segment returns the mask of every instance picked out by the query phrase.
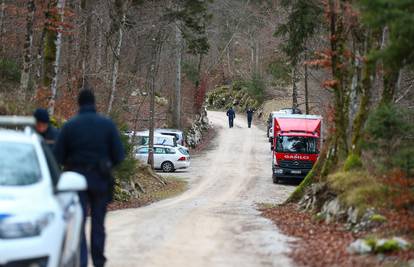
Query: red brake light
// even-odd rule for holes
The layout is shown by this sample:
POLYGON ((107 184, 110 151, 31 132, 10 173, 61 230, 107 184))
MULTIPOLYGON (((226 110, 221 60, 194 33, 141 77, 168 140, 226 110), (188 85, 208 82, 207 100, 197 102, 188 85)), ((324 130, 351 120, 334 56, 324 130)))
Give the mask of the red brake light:
POLYGON ((180 161, 186 161, 186 157, 182 156, 184 157, 181 157, 177 160, 180 161))

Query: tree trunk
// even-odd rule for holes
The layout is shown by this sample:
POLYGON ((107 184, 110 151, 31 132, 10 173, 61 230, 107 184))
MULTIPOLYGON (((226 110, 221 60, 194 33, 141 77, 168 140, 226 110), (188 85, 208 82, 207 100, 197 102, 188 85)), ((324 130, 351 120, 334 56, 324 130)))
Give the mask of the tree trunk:
MULTIPOLYGON (((155 75, 156 77, 155 70, 156 52, 154 52, 153 59, 151 64, 151 68, 150 95, 150 109, 149 116, 149 142, 148 161, 147 163, 152 167, 150 168, 154 169, 154 133, 155 123, 154 119, 155 115, 155 75)), ((154 50, 156 50, 155 47, 154 50)))
POLYGON ((107 115, 109 115, 112 110, 113 104, 115 97, 116 90, 116 86, 118 75, 119 66, 120 58, 120 54, 122 45, 123 37, 123 27, 125 23, 126 19, 125 9, 123 7, 123 12, 121 22, 119 26, 118 32, 118 36, 116 46, 114 52, 114 56, 112 68, 112 76, 111 89, 111 93, 110 97, 107 111, 107 115))
POLYGON ((260 66, 260 44, 258 39, 256 39, 255 46, 255 72, 256 74, 260 74, 261 73, 260 66))
POLYGON ((305 113, 308 114, 309 114, 310 110, 309 109, 309 99, 308 82, 308 67, 306 63, 304 66, 304 73, 305 71, 304 78, 305 96, 305 113))
POLYGON ((349 96, 345 82, 347 81, 346 76, 346 71, 343 67, 344 61, 345 60, 343 56, 345 43, 344 34, 343 16, 337 13, 337 10, 342 13, 343 7, 340 1, 333 0, 329 0, 330 33, 331 62, 331 66, 332 76, 334 80, 334 84, 332 87, 334 94, 334 118, 333 125, 328 142, 327 156, 321 170, 321 176, 326 177, 337 163, 339 159, 345 159, 348 154, 348 142, 347 137, 349 101, 349 96))
POLYGON ((156 75, 158 68, 158 55, 161 49, 162 44, 160 43, 160 39, 161 32, 158 32, 157 36, 153 38, 152 56, 151 60, 150 73, 150 101, 149 133, 149 142, 148 163, 154 170, 154 143, 155 113, 155 89, 156 75))
POLYGON ((174 94, 173 111, 173 127, 179 129, 181 128, 181 71, 182 49, 182 36, 181 31, 179 27, 178 22, 176 22, 175 30, 176 30, 175 36, 176 44, 176 78, 174 94))
POLYGON ((103 21, 100 17, 98 20, 99 24, 98 29, 98 39, 97 48, 96 63, 95 70, 97 71, 101 70, 102 66, 102 56, 103 38, 103 32, 104 34, 103 25, 103 21))
MULTIPOLYGON (((360 140, 362 135, 362 130, 368 116, 369 104, 371 98, 371 94, 375 73, 376 63, 369 59, 364 65, 362 70, 361 87, 361 95, 360 99, 359 108, 353 121, 352 135, 351 144, 352 154, 360 156, 361 152, 361 144, 360 140)), ((374 33, 368 32, 366 42, 364 54, 368 55, 373 47, 373 41, 374 43, 373 34, 374 33)))
POLYGON ((4 33, 5 33, 4 29, 5 29, 4 25, 4 21, 6 6, 6 0, 2 0, 1 2, 0 11, 0 33, 1 51, 1 55, 4 55, 5 46, 4 43, 4 33))
POLYGON ((298 104, 298 90, 296 82, 297 82, 297 68, 296 64, 293 64, 292 71, 292 108, 297 109, 299 105, 298 104))
POLYGON ((35 8, 35 0, 29 0, 27 3, 27 8, 26 27, 25 42, 24 47, 23 66, 20 81, 20 89, 25 96, 29 88, 30 74, 32 63, 33 57, 32 59, 33 37, 33 28, 35 8))
POLYGON ((92 16, 92 7, 93 5, 92 0, 82 0, 81 3, 82 14, 85 19, 80 40, 80 44, 81 54, 80 52, 81 60, 80 69, 82 70, 81 79, 81 83, 82 89, 85 85, 86 76, 89 69, 90 47, 91 32, 92 16))
POLYGON ((399 78, 400 71, 398 68, 390 66, 385 67, 384 65, 384 78, 383 76, 384 82, 384 86, 381 99, 381 104, 389 104, 393 102, 395 93, 399 78))
MULTIPOLYGON (((54 114, 58 83, 59 79, 60 61, 62 45, 62 32, 63 28, 59 25, 57 28, 57 33, 55 32, 56 37, 54 41, 54 45, 55 51, 54 60, 51 67, 51 82, 50 86, 51 90, 51 96, 49 104, 49 111, 52 116, 54 114)), ((58 11, 57 21, 63 22, 64 18, 64 14, 65 0, 58 0, 56 7, 58 11)))

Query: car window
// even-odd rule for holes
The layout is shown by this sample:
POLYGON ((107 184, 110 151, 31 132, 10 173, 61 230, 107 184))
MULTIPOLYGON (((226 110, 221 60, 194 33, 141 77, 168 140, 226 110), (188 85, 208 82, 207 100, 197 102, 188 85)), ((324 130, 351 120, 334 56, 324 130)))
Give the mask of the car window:
POLYGON ((184 155, 189 155, 188 151, 182 148, 179 148, 179 151, 184 155))
POLYGON ((155 154, 165 154, 165 149, 160 147, 155 147, 154 150, 155 154))
POLYGON ((170 148, 165 148, 166 152, 166 154, 176 154, 175 150, 170 148))
POLYGON ((0 142, 0 186, 20 186, 33 184, 38 182, 41 178, 41 173, 37 156, 33 145, 29 144, 18 143, 12 142, 0 142))
POLYGON ((49 146, 44 142, 42 142, 42 147, 45 153, 46 161, 47 161, 48 169, 49 169, 53 185, 56 186, 59 180, 60 174, 60 170, 56 161, 51 151, 49 146))
POLYGON ((144 148, 139 148, 137 152, 139 154, 148 154, 148 148, 146 147, 144 148))

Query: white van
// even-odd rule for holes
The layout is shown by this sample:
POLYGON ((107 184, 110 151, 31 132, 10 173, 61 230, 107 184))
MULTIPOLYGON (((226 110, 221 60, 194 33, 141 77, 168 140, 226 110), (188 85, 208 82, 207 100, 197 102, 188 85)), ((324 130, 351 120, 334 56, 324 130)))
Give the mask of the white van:
POLYGON ((175 129, 169 129, 157 128, 159 129, 155 129, 155 133, 172 136, 176 138, 177 142, 179 145, 184 146, 184 135, 183 131, 175 129))
MULTIPOLYGON (((158 133, 154 133, 154 145, 163 145, 175 147, 177 146, 177 142, 175 137, 173 136, 163 135, 158 133)), ((149 144, 149 131, 141 131, 139 132, 135 132, 135 134, 131 137, 135 139, 134 140, 135 145, 140 146, 150 145, 149 144)))

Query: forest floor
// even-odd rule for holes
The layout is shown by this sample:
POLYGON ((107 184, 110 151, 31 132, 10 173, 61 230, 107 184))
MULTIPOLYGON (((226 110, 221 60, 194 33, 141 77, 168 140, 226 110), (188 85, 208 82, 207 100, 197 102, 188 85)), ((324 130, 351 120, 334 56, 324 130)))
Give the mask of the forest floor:
POLYGON ((414 266, 414 249, 386 254, 370 255, 359 255, 351 254, 346 250, 350 244, 357 239, 371 236, 392 237, 396 235, 412 241, 414 232, 412 228, 414 224, 414 217, 410 214, 400 212, 384 211, 381 213, 388 218, 388 222, 379 226, 366 231, 355 233, 345 229, 344 225, 340 223, 332 223, 328 224, 313 217, 311 213, 299 211, 297 204, 289 204, 280 206, 264 207, 261 210, 264 217, 271 219, 282 232, 284 234, 291 236, 296 239, 292 243, 292 249, 289 255, 300 266, 318 267, 333 266, 351 266, 355 267, 376 266, 382 266, 386 267, 397 266, 414 266))

